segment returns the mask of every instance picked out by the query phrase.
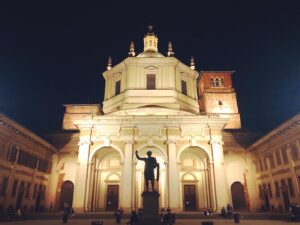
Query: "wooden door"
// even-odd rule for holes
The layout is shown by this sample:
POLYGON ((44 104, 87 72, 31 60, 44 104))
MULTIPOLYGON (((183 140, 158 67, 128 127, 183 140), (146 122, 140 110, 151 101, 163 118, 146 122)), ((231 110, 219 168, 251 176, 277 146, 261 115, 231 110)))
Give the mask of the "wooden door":
POLYGON ((283 178, 281 181, 281 189, 283 198, 284 206, 284 207, 286 211, 289 210, 290 202, 288 190, 288 185, 287 185, 285 180, 283 178))
POLYGON ((234 182, 231 187, 231 191, 233 207, 236 210, 241 210, 246 209, 246 205, 244 189, 243 185, 239 182, 234 182))
POLYGON ((67 203, 71 208, 72 206, 73 200, 74 186, 72 182, 70 181, 66 181, 62 184, 61 189, 60 201, 60 205, 59 209, 63 210, 64 208, 64 203, 67 203))
POLYGON ((106 210, 109 211, 115 211, 118 207, 119 189, 119 185, 108 185, 107 188, 107 193, 106 210))
POLYGON ((184 185, 184 209, 187 211, 191 211, 196 210, 196 185, 184 185))
POLYGON ((287 191, 283 191, 282 194, 284 203, 284 207, 287 212, 289 210, 290 204, 289 195, 287 191))

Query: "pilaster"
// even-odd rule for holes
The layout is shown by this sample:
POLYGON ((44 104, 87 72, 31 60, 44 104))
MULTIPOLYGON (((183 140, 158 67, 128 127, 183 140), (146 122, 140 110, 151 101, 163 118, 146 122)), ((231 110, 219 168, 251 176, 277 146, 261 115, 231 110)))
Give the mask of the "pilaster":
POLYGON ((169 140, 168 142, 167 140, 168 150, 168 178, 169 182, 168 187, 169 185, 169 191, 168 195, 169 199, 169 207, 175 212, 180 210, 180 201, 179 203, 180 195, 180 188, 179 170, 177 162, 176 153, 176 142, 173 140, 169 140))
POLYGON ((215 204, 216 202, 215 209, 217 210, 221 209, 224 205, 225 208, 226 206, 229 202, 229 197, 226 179, 226 176, 224 164, 224 160, 223 145, 222 147, 223 141, 214 139, 210 141, 212 152, 213 160, 212 158, 213 168, 213 176, 215 188, 215 193, 216 199, 215 204))
POLYGON ((79 145, 78 161, 75 186, 74 190, 73 207, 77 212, 85 212, 86 210, 85 208, 86 204, 87 198, 86 194, 88 182, 87 178, 88 176, 88 161, 91 142, 88 140, 80 140, 79 145))
POLYGON ((125 142, 124 156, 124 160, 122 168, 121 195, 121 206, 122 206, 124 210, 131 210, 132 206, 132 197, 133 193, 132 184, 132 163, 133 151, 133 147, 134 141, 130 140, 129 140, 125 142))

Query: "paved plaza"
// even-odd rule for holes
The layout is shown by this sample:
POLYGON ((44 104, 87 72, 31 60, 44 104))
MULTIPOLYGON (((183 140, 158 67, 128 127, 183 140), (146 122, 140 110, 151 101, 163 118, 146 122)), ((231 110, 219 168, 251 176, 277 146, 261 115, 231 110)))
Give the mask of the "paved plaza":
MULTIPOLYGON (((180 219, 175 221, 177 222, 173 225, 201 225, 201 222, 206 221, 214 221, 214 225, 231 225, 237 224, 232 220, 225 220, 219 219, 213 220, 185 219, 180 219)), ((0 224, 3 225, 13 225, 11 224, 20 225, 54 225, 63 224, 61 220, 28 220, 26 221, 20 221, 4 222, 0 224)), ((241 220, 240 223, 242 225, 282 225, 293 224, 292 222, 288 221, 284 221, 264 220, 241 220)), ((68 223, 66 224, 73 225, 90 225, 91 221, 95 221, 96 220, 86 219, 70 219, 68 223)), ((117 225, 114 220, 110 219, 104 219, 104 225, 117 225)), ((120 224, 125 225, 127 221, 127 220, 123 220, 120 224)))

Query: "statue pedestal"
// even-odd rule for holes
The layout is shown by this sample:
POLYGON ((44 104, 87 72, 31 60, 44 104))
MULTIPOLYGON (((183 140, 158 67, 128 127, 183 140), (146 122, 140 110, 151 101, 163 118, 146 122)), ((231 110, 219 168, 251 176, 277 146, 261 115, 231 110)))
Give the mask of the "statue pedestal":
POLYGON ((162 224, 160 223, 159 208, 159 198, 160 194, 157 192, 144 192, 142 193, 143 203, 143 214, 139 219, 139 223, 145 225, 150 225, 162 224))
POLYGON ((144 192, 142 193, 143 203, 143 215, 152 216, 157 216, 159 213, 159 198, 160 194, 157 192, 144 192))

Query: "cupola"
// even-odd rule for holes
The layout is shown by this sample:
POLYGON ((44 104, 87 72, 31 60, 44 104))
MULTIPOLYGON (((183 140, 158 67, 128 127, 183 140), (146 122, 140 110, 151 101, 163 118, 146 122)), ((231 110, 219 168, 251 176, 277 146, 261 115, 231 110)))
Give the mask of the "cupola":
POLYGON ((145 35, 144 40, 144 52, 158 52, 158 48, 157 47, 158 43, 158 39, 156 35, 154 34, 153 30, 153 26, 148 26, 149 30, 147 34, 145 35))

